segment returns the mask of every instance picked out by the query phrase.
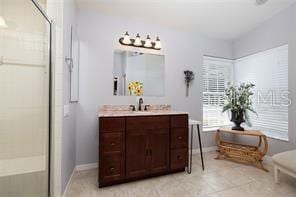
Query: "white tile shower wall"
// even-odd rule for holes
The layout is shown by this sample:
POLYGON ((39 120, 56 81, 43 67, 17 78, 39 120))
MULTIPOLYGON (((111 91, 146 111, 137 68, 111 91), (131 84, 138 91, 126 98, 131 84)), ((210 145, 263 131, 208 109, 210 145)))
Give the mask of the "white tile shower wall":
POLYGON ((48 93, 47 89, 49 72, 47 72, 48 60, 48 36, 47 27, 42 16, 38 15, 38 12, 30 1, 3 0, 1 3, 1 15, 2 15, 15 23, 7 28, 0 28, 0 57, 5 61, 22 63, 39 66, 25 66, 9 65, 5 64, 0 67, 0 159, 13 159, 21 157, 31 157, 45 154, 47 143, 47 131, 48 125, 47 121, 48 115, 48 93))
POLYGON ((43 172, 37 172, 32 173, 29 173, 18 175, 2 177, 0 179, 0 196, 3 197, 26 197, 24 196, 31 197, 36 197, 47 196, 47 180, 46 178, 47 174, 43 172), (11 187, 12 183, 15 183, 12 190, 7 190, 7 188, 11 187))
POLYGON ((0 153, 0 196, 46 196, 47 190, 47 173, 46 168, 47 164, 46 151, 48 144, 48 89, 47 91, 49 73, 47 72, 48 60, 48 25, 43 17, 35 7, 31 1, 25 0, 0 0, 0 13, 8 22, 8 29, 0 28, 0 56, 3 56, 4 61, 31 64, 27 66, 21 65, 10 65, 4 64, 0 66, 0 153))

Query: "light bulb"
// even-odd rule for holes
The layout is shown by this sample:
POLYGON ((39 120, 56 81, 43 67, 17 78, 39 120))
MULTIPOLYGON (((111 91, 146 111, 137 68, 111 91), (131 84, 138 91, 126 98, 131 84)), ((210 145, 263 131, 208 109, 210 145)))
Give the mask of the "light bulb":
POLYGON ((140 36, 141 35, 137 34, 136 38, 133 44, 135 46, 142 46, 142 42, 141 41, 140 36))
POLYGON ((161 43, 159 37, 157 37, 154 48, 157 49, 161 49, 162 48, 161 43))
POLYGON ((8 27, 3 17, 1 15, 0 17, 0 27, 7 28, 8 27))
POLYGON ((126 32, 123 38, 123 39, 122 43, 127 45, 131 44, 131 42, 128 32, 126 32))
POLYGON ((149 48, 153 47, 152 46, 151 40, 149 35, 147 35, 147 38, 145 42, 144 47, 149 48))

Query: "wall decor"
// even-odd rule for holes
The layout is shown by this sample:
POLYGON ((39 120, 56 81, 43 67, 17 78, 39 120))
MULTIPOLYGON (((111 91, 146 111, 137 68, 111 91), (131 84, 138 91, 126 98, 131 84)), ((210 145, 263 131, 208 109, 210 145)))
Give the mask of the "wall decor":
POLYGON ((156 37, 156 41, 155 42, 151 41, 151 39, 149 35, 147 35, 146 40, 141 40, 139 33, 137 34, 135 39, 131 39, 128 32, 126 32, 123 37, 120 38, 119 41, 120 44, 128 46, 138 47, 150 49, 159 50, 162 48, 161 43, 159 37, 156 37))
POLYGON ((130 82, 128 86, 129 91, 129 95, 131 95, 142 96, 143 94, 143 83, 140 81, 132 81, 134 82, 130 82))
POLYGON ((185 77, 186 91, 186 97, 190 96, 189 95, 189 87, 190 83, 194 80, 194 76, 195 76, 194 72, 189 70, 185 70, 187 71, 184 71, 185 77))

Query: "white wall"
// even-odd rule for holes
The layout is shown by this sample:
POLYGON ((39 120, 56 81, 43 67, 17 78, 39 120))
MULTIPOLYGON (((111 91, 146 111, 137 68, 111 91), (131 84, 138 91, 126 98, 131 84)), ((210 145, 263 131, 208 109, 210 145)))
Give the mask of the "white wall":
MULTIPOLYGON (((67 184, 76 165, 76 107, 76 103, 69 103, 70 97, 70 76, 68 63, 67 65, 65 61, 63 61, 63 90, 64 88, 63 95, 63 105, 69 105, 70 111, 68 115, 64 117, 62 123, 63 123, 62 136, 62 178, 62 192, 64 192, 67 184)), ((71 35, 71 25, 76 29, 76 8, 74 0, 64 0, 63 3, 63 57, 70 57, 71 35)))
POLYGON ((236 59, 252 54, 282 45, 289 44, 289 89, 291 93, 292 105, 289 109, 289 137, 290 141, 286 142, 272 139, 269 139, 269 154, 273 154, 287 150, 294 149, 296 148, 295 137, 296 139, 295 114, 296 110, 295 107, 295 103, 296 83, 295 79, 296 73, 296 33, 296 5, 288 9, 283 11, 269 20, 264 23, 257 28, 237 39, 233 43, 233 50, 234 58, 236 59))
MULTIPOLYGON (((165 97, 145 97, 143 102, 148 103, 172 104, 173 108, 177 110, 189 112, 191 118, 202 120, 202 60, 203 55, 217 56, 227 58, 232 58, 232 48, 229 42, 211 39, 197 35, 187 33, 143 23, 105 16, 95 12, 80 10, 78 20, 78 32, 81 42, 80 92, 80 101, 77 107, 77 151, 76 155, 77 159, 77 164, 83 164, 97 162, 98 144, 98 114, 99 106, 105 104, 134 104, 137 100, 133 97, 127 97, 113 96, 113 56, 114 48, 117 44, 120 37, 128 30, 132 36, 138 33, 143 36, 149 34, 154 38, 160 36, 163 46, 163 52, 165 56, 165 97), (196 78, 190 89, 190 95, 187 99, 185 96, 185 88, 183 71, 187 69, 193 70, 196 74, 196 78)), ((205 147, 214 145, 213 131, 208 133, 203 133, 203 143, 205 147)))

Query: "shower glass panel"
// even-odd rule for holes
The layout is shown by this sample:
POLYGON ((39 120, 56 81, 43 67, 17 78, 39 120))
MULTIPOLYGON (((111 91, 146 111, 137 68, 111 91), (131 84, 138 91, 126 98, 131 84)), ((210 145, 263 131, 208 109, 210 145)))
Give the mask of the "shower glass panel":
MULTIPOLYGON (((50 65, 50 49, 49 45, 50 39, 50 25, 31 0, 0 0, 0 197, 43 197, 48 196, 49 180, 49 106, 50 101, 49 97, 50 65)), ((38 2, 44 4, 40 7, 46 8, 46 0, 43 0, 38 2)))

